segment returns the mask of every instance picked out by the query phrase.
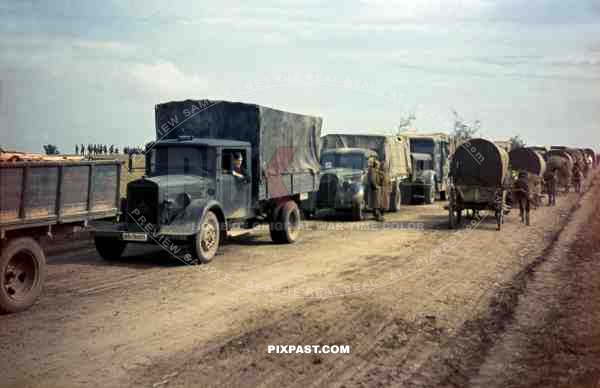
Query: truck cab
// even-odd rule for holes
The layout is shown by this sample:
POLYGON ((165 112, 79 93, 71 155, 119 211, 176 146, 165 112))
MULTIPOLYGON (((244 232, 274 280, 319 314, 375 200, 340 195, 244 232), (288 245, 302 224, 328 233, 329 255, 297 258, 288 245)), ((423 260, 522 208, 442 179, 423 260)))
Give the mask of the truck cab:
POLYGON ((409 201, 418 197, 423 198, 425 203, 434 203, 436 196, 445 201, 448 184, 449 162, 449 139, 447 135, 441 134, 430 135, 412 134, 409 138, 411 156, 411 160, 413 167, 413 173, 406 181, 402 183, 403 197, 409 201))

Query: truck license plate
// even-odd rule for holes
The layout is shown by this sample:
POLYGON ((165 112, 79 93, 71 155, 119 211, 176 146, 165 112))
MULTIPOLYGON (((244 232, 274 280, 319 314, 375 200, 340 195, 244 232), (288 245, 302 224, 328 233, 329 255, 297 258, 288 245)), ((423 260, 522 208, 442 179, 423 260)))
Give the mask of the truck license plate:
POLYGON ((144 233, 123 233, 123 240, 128 241, 134 241, 143 242, 147 241, 147 235, 144 233))

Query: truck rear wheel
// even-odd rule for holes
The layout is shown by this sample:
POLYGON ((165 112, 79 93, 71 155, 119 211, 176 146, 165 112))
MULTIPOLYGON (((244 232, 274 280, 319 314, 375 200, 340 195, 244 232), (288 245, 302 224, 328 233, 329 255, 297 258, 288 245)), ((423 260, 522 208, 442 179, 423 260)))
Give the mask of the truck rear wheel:
POLYGON ((128 243, 114 238, 100 237, 95 237, 94 240, 96 249, 98 253, 103 259, 108 261, 113 260, 117 260, 121 258, 124 251, 128 243))
POLYGON ((274 218, 274 221, 270 223, 270 234, 273 242, 280 244, 283 243, 293 243, 299 238, 299 229, 301 220, 301 216, 297 204, 293 201, 288 201, 278 209, 274 218))
POLYGON ((43 251, 37 242, 31 238, 18 238, 8 242, 4 247, 0 256, 0 313, 15 313, 26 309, 33 305, 41 293, 46 275, 46 261, 43 251))
POLYGON ((195 258, 197 258, 200 263, 209 263, 215 256, 220 244, 221 235, 220 230, 220 224, 217 217, 214 212, 208 210, 205 214, 193 244, 193 251, 195 258))

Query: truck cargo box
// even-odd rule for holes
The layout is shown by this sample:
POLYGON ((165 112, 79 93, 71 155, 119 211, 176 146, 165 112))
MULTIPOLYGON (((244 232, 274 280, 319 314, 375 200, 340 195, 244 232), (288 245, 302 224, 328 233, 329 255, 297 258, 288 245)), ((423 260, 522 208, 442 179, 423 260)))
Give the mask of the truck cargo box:
POLYGON ((121 176, 121 164, 117 161, 59 161, 53 162, 42 161, 38 162, 0 162, 0 230, 4 231, 12 229, 38 225, 46 225, 90 220, 116 216, 119 210, 119 187, 121 176))
POLYGON ((407 138, 395 136, 351 134, 329 134, 322 137, 322 149, 345 148, 360 148, 369 149, 377 152, 381 161, 389 168, 389 172, 391 176, 409 176, 411 169, 410 152, 407 138))
POLYGON ((236 140, 250 142, 253 148, 252 161, 252 175, 258 178, 253 181, 253 192, 260 200, 270 196, 262 178, 281 174, 283 183, 290 194, 314 191, 318 187, 319 159, 319 146, 322 118, 286 112, 258 105, 237 102, 202 100, 186 100, 158 104, 155 109, 156 133, 156 140, 176 139, 181 136, 191 136, 195 138, 236 140), (287 156, 292 152, 291 161, 287 156), (285 152, 277 152, 279 148, 285 152))

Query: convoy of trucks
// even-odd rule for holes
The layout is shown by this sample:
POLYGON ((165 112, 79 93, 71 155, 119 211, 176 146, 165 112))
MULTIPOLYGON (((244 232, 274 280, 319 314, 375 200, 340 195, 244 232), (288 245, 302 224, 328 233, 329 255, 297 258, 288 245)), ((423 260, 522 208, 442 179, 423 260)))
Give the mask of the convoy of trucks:
POLYGON ((320 210, 351 211, 353 220, 361 220, 365 211, 371 210, 373 198, 369 198, 369 191, 367 185, 367 178, 368 160, 372 157, 379 161, 384 175, 384 186, 381 191, 381 202, 387 211, 394 212, 399 211, 401 200, 400 183, 410 175, 411 168, 408 144, 406 137, 395 136, 342 134, 328 134, 322 138, 321 165, 321 182, 316 201, 316 207, 320 210))
MULTIPOLYGON (((286 112, 258 105, 224 101, 187 100, 158 104, 155 108, 156 140, 146 145, 143 176, 124 175, 123 160, 83 160, 79 157, 53 156, 0 152, 0 314, 21 311, 32 305, 41 293, 46 271, 45 257, 42 242, 83 230, 94 223, 92 230, 97 251, 106 260, 119 259, 128 243, 160 243, 167 239, 174 244, 188 244, 192 249, 184 258, 189 264, 210 262, 230 230, 235 227, 250 229, 259 223, 267 223, 274 243, 293 243, 298 239, 302 214, 313 214, 318 210, 350 211, 354 220, 361 220, 365 211, 372 210, 373 200, 369 195, 367 177, 370 159, 378 159, 383 179, 380 202, 388 212, 398 211, 401 203, 421 197, 428 203, 448 198, 449 227, 460 225, 463 210, 491 210, 495 212, 498 230, 503 223, 507 205, 508 154, 496 144, 484 139, 473 139, 455 151, 448 135, 411 133, 392 136, 375 135, 331 134, 321 137, 322 118, 286 112)), ((554 147, 514 150, 511 154, 512 167, 540 176, 545 165, 554 169, 576 160, 590 168, 595 163, 593 151, 554 147)))

